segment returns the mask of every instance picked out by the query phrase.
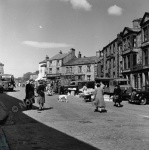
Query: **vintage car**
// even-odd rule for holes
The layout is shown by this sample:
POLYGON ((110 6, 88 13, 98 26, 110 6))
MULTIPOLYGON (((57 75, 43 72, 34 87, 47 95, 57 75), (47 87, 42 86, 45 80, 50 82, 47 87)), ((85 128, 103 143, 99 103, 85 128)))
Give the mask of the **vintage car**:
POLYGON ((81 91, 81 90, 86 83, 88 89, 89 88, 93 88, 94 90, 95 85, 95 81, 72 81, 72 83, 71 81, 69 85, 64 85, 64 89, 65 93, 69 93, 67 92, 71 93, 71 91, 74 91, 75 94, 79 94, 81 91))
POLYGON ((3 85, 1 81, 0 82, 0 93, 3 93, 4 88, 3 90, 3 85))
POLYGON ((127 101, 130 103, 137 103, 141 105, 145 105, 149 103, 149 85, 146 86, 145 86, 140 90, 133 90, 132 94, 131 92, 131 98, 127 101))
POLYGON ((97 78, 95 79, 96 83, 100 83, 101 82, 105 85, 104 89, 104 93, 110 95, 110 96, 114 94, 114 91, 115 85, 119 85, 121 89, 122 93, 121 94, 123 100, 128 100, 130 97, 130 95, 129 95, 132 91, 133 88, 132 87, 129 83, 129 80, 124 78, 97 78))

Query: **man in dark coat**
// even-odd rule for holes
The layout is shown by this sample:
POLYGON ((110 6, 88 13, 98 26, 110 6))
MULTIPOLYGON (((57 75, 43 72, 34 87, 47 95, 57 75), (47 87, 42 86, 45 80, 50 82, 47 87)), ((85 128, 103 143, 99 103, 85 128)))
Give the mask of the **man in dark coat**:
POLYGON ((113 99, 115 104, 113 105, 118 107, 122 106, 121 103, 122 102, 121 93, 122 92, 120 86, 118 85, 117 84, 114 90, 114 95, 113 99))
POLYGON ((32 108, 32 104, 33 104, 35 100, 34 99, 34 87, 31 82, 33 81, 27 81, 26 87, 25 90, 26 94, 25 98, 25 102, 27 107, 27 109, 31 109, 32 108))

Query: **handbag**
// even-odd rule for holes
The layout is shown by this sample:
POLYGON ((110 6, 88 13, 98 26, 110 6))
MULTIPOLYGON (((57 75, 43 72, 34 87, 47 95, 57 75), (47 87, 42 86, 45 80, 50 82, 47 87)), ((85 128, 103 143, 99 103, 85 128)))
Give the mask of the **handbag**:
POLYGON ((114 95, 113 97, 113 101, 114 103, 117 99, 118 101, 119 96, 118 95, 114 95))

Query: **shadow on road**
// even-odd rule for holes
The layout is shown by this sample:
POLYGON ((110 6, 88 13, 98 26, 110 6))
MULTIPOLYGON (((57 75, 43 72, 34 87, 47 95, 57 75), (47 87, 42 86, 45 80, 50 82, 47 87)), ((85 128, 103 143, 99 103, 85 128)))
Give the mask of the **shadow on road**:
MULTIPOLYGON (((0 95, 0 101, 2 101, 6 107, 8 111, 12 112, 13 116, 14 121, 15 119, 15 124, 13 125, 5 126, 4 124, 3 128, 7 138, 9 146, 10 146, 11 150, 18 150, 16 149, 27 150, 25 149, 32 150, 36 149, 43 150, 100 150, 86 143, 66 134, 51 127, 47 126, 40 122, 32 118, 26 114, 24 113, 25 109, 25 107, 21 107, 22 105, 21 106, 22 101, 18 99, 8 95, 5 93, 1 94, 0 95), (13 108, 18 108, 18 110, 14 111, 15 109, 13 108), (13 110, 14 112, 11 111, 13 110)), ((33 106, 33 109, 39 109, 35 106, 33 106)), ((47 108, 49 109, 53 109, 52 106, 51 108, 47 108)))

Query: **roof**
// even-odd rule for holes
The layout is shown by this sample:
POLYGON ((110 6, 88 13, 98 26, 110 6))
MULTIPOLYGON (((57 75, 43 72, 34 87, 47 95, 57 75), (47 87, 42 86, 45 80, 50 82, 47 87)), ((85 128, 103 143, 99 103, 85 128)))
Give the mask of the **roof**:
POLYGON ((44 64, 39 67, 48 67, 46 66, 48 65, 44 64))
POLYGON ((81 65, 88 64, 92 64, 96 63, 100 61, 100 58, 95 56, 91 56, 93 57, 78 58, 76 58, 70 61, 63 65, 64 66, 68 66, 81 65))
POLYGON ((67 56, 69 54, 67 53, 63 53, 61 54, 57 54, 50 59, 51 60, 60 60, 67 56))
POLYGON ((38 63, 40 64, 48 62, 46 61, 48 60, 44 60, 40 62, 38 63))
POLYGON ((104 47, 103 48, 102 52, 104 49, 105 49, 118 40, 118 38, 116 38, 113 40, 108 44, 104 47))
POLYGON ((124 34, 125 30, 128 30, 134 32, 140 32, 141 30, 141 28, 133 28, 125 27, 122 33, 124 34))
POLYGON ((149 14, 149 12, 145 12, 145 13, 140 23, 140 25, 142 25, 147 14, 148 16, 149 14))
POLYGON ((0 74, 0 76, 14 76, 11 74, 0 74))

